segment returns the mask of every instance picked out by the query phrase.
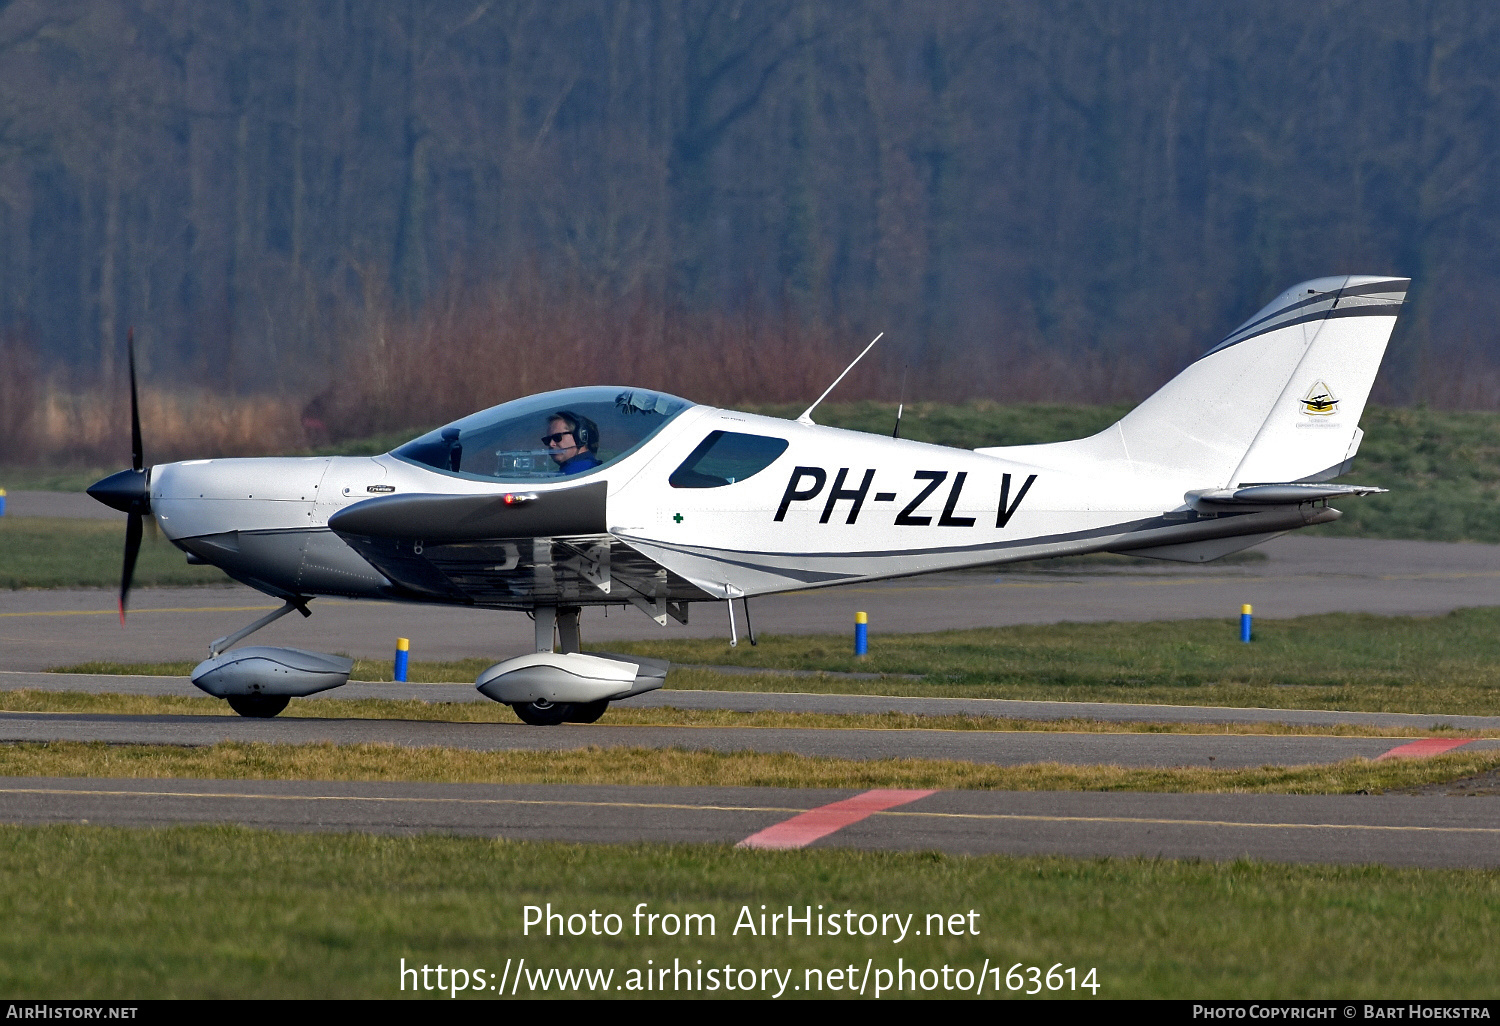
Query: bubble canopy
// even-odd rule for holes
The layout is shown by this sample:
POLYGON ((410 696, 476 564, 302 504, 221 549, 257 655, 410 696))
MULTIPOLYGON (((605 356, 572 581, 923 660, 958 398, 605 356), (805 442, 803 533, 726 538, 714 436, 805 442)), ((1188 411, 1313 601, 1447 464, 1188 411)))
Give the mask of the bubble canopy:
POLYGON ((521 482, 563 478, 607 466, 632 452, 693 403, 671 395, 643 389, 598 386, 567 389, 517 399, 471 415, 423 435, 391 451, 393 456, 463 478, 488 481, 521 482))

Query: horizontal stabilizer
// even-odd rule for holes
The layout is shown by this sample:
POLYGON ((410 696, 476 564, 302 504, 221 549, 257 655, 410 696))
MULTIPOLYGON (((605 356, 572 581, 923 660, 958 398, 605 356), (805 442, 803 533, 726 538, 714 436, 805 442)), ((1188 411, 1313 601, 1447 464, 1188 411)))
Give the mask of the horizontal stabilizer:
POLYGON ((1387 489, 1371 486, 1345 485, 1311 482, 1249 484, 1233 488, 1208 489, 1191 491, 1186 494, 1185 501, 1196 508, 1220 505, 1242 505, 1265 506, 1291 505, 1336 498, 1385 493, 1387 489))

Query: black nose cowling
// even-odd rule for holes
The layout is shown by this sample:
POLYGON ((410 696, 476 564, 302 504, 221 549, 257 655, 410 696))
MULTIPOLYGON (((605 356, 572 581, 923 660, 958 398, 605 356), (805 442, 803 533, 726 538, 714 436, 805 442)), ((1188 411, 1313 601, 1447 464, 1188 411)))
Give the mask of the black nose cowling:
POLYGON ((87 489, 87 494, 107 506, 129 514, 149 514, 151 510, 147 480, 147 472, 143 470, 124 470, 96 482, 87 489))

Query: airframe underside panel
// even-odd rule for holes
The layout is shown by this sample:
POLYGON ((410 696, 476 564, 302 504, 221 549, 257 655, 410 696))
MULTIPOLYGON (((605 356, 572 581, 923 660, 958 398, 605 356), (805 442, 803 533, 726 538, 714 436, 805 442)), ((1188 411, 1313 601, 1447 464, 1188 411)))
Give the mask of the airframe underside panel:
POLYGON ((1204 515, 1191 511, 1164 516, 1146 517, 1068 533, 970 545, 883 551, 829 552, 761 552, 686 545, 647 538, 627 537, 629 544, 651 559, 698 586, 701 593, 719 599, 830 586, 862 580, 913 575, 935 571, 1094 552, 1176 545, 1238 535, 1280 532, 1337 518, 1338 512, 1310 503, 1251 511, 1204 515))
POLYGON ((665 609, 665 603, 711 599, 696 586, 608 535, 505 539, 444 544, 416 543, 409 540, 342 535, 349 545, 411 597, 505 609, 528 609, 538 605, 593 605, 635 603, 665 609))

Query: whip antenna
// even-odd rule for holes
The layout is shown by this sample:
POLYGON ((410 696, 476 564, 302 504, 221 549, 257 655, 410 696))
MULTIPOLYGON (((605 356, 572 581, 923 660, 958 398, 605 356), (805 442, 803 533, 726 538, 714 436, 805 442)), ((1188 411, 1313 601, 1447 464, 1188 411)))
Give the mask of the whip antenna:
POLYGON ((904 394, 909 363, 903 365, 903 374, 901 387, 899 395, 898 408, 892 438, 896 439, 900 437, 899 433, 900 429, 902 414, 904 409, 904 394))

